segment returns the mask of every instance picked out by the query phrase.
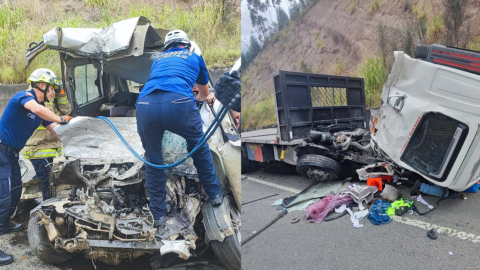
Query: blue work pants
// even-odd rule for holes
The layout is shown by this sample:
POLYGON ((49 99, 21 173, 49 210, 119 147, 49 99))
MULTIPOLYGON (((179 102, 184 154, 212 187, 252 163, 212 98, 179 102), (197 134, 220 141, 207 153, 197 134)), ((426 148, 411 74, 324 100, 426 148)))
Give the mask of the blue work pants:
POLYGON ((10 216, 14 213, 19 201, 21 196, 22 188, 21 174, 20 167, 18 162, 19 158, 18 151, 11 149, 13 150, 0 150, 0 228, 4 225, 2 224, 8 225, 10 216))
MULTIPOLYGON (((194 101, 190 98, 177 93, 166 91, 156 90, 139 100, 136 107, 137 119, 137 127, 145 153, 146 160, 154 164, 163 165, 162 148, 162 141, 164 133, 167 130, 184 138, 187 142, 187 148, 189 153, 200 140, 204 133, 202 127, 203 123, 198 109, 194 101)), ((150 199, 150 209, 155 220, 157 220, 166 215, 167 211, 166 198, 166 177, 164 169, 157 169, 150 166, 146 165, 146 184, 150 199)), ((217 177, 211 153, 208 144, 206 143, 192 155, 194 165, 197 169, 198 177, 205 191, 210 198, 214 198, 220 193, 221 189, 220 183, 217 177)))
POLYGON ((41 182, 41 187, 43 199, 44 200, 50 199, 50 193, 49 176, 51 169, 51 165, 53 161, 53 158, 43 158, 41 159, 32 159, 30 160, 35 169, 36 177, 40 178, 41 182))

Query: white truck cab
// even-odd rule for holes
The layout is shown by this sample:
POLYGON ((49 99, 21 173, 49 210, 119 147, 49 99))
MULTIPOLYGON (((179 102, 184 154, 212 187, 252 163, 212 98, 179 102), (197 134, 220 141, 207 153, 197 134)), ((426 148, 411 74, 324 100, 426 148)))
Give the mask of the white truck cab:
POLYGON ((393 67, 382 93, 382 106, 377 110, 372 110, 371 125, 372 142, 376 152, 390 159, 399 167, 415 172, 434 184, 457 191, 463 191, 477 182, 480 178, 480 53, 471 51, 437 45, 417 47, 416 57, 421 59, 415 59, 399 51, 394 52, 395 59, 393 67))

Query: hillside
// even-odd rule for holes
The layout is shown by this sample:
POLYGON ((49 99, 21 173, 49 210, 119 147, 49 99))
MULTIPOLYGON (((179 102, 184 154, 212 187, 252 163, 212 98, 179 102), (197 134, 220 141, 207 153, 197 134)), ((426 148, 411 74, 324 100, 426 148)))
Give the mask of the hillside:
MULTIPOLYGON (((370 65, 382 62, 376 61, 382 54, 378 44, 379 36, 379 25, 384 25, 390 44, 386 53, 391 62, 394 50, 404 50, 403 46, 408 37, 408 31, 412 32, 413 44, 444 43, 442 31, 446 31, 441 19, 444 8, 441 0, 428 1, 422 0, 383 1, 379 0, 357 1, 321 0, 309 10, 302 13, 290 23, 287 27, 271 38, 244 72, 242 78, 242 128, 255 128, 276 123, 273 94, 273 75, 278 69, 295 71, 354 76, 376 75, 369 71, 370 65)), ((468 47, 478 49, 480 30, 479 2, 470 0, 466 12, 472 16, 462 25, 463 43, 467 43, 465 37, 470 36, 468 47)), ((374 106, 379 104, 377 98, 381 89, 367 89, 367 104, 374 106)), ((386 73, 381 75, 382 79, 389 73, 388 64, 386 73)))

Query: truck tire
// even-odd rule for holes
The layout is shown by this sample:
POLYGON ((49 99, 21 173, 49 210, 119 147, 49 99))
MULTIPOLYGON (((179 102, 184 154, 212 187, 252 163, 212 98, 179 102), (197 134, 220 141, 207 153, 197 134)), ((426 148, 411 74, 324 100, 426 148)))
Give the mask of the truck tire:
POLYGON ((307 154, 300 157, 297 163, 297 167, 296 168, 298 173, 311 179, 319 181, 325 181, 337 179, 341 171, 341 165, 336 161, 327 157, 319 155, 307 154))
POLYGON ((426 59, 428 55, 428 51, 429 47, 428 45, 417 45, 415 49, 415 58, 420 59, 426 60, 424 59, 426 59))
POLYGON ((241 220, 240 217, 240 213, 235 205, 235 202, 232 196, 228 196, 224 202, 226 209, 230 210, 230 220, 235 233, 227 237, 221 242, 215 240, 211 242, 212 247, 215 254, 222 264, 227 270, 241 270, 241 257, 240 234, 240 224, 241 220))
POLYGON ((66 251, 62 250, 57 250, 54 248, 49 240, 47 232, 44 226, 37 224, 41 219, 36 212, 29 221, 27 235, 28 233, 28 239, 30 246, 33 250, 34 254, 40 259, 45 262, 54 265, 63 263, 75 257, 77 253, 70 253, 66 251))

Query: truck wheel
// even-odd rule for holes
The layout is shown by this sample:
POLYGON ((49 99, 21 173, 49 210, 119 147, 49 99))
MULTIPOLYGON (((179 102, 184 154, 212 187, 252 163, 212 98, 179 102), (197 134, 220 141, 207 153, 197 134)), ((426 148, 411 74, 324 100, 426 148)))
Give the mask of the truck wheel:
POLYGON ((296 168, 298 173, 311 179, 319 181, 326 181, 330 180, 337 179, 339 174, 340 174, 341 168, 340 164, 336 161, 327 157, 319 155, 309 154, 301 156, 297 163, 297 167, 296 168))
POLYGON ((70 253, 66 251, 62 250, 56 250, 53 246, 49 240, 47 232, 44 226, 37 224, 41 219, 36 212, 29 221, 27 235, 28 233, 28 239, 30 246, 33 250, 34 254, 40 259, 45 262, 54 265, 63 263, 75 257, 77 255, 74 253, 70 253))
POLYGON ((241 248, 240 244, 241 238, 241 234, 240 230, 241 226, 241 217, 240 213, 235 204, 233 197, 228 196, 224 202, 226 209, 229 209, 230 219, 234 234, 225 238, 222 242, 214 240, 215 241, 211 241, 212 247, 215 254, 222 264, 227 270, 241 270, 241 248))
POLYGON ((424 59, 426 59, 428 55, 428 51, 429 47, 428 45, 417 45, 415 49, 415 58, 420 59, 426 60, 424 59))

